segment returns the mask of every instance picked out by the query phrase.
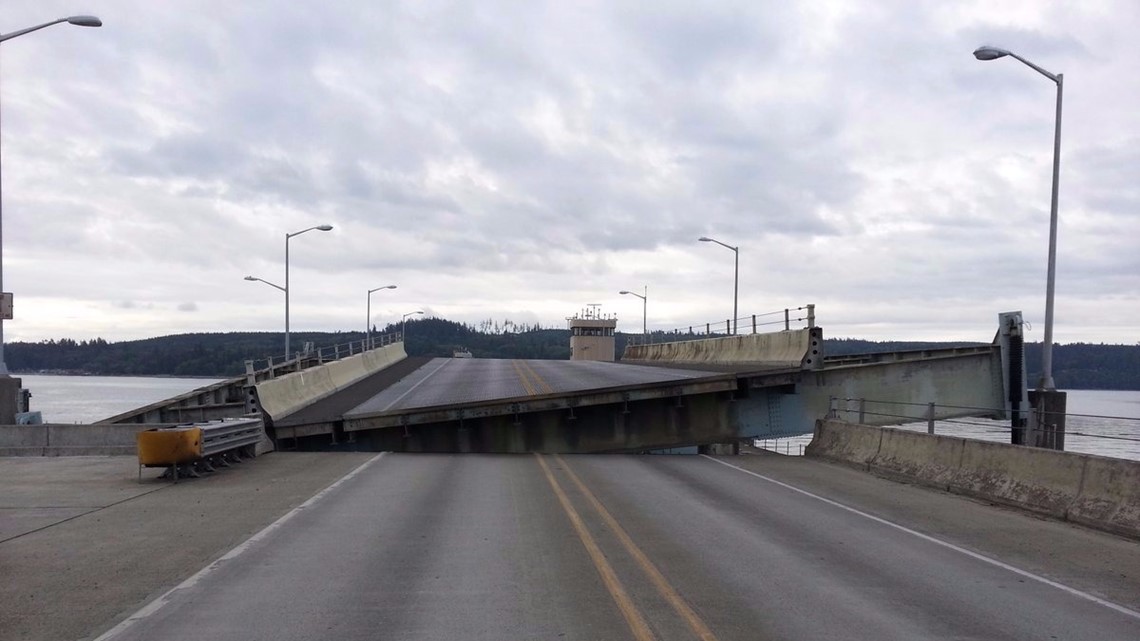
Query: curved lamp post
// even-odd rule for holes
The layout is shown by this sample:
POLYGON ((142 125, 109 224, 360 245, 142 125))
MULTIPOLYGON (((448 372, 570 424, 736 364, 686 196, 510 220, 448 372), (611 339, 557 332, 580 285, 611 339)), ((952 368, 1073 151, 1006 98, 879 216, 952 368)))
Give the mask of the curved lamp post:
POLYGON ((647 313, 647 284, 644 288, 644 296, 631 291, 623 290, 618 293, 621 295, 632 295, 643 300, 643 337, 647 336, 647 327, 646 323, 647 313))
POLYGON ((406 342, 406 319, 410 316, 425 313, 421 310, 410 312, 402 315, 401 340, 406 342))
POLYGON ((1056 389, 1052 373, 1054 301, 1056 262, 1056 250, 1058 218, 1059 161, 1062 114, 1063 74, 1054 74, 1010 51, 992 46, 981 46, 972 53, 978 60, 987 61, 1009 56, 1028 66, 1054 82, 1057 87, 1051 206, 1048 258, 1044 342, 1042 354, 1042 376, 1038 384, 1038 390, 1052 391, 1056 389))
POLYGON ((251 281, 256 281, 261 282, 277 289, 285 293, 285 288, 271 282, 251 275, 244 276, 244 280, 251 281))
POLYGON ((286 359, 287 361, 291 358, 290 345, 290 305, 289 282, 289 240, 293 237, 315 230, 326 232, 333 229, 332 225, 325 224, 311 227, 295 232, 285 234, 285 285, 283 289, 285 296, 285 339, 286 359))
POLYGON ((367 290, 367 305, 366 334, 366 343, 371 347, 370 337, 371 329, 371 321, 370 302, 372 293, 386 289, 396 289, 397 285, 388 285, 386 286, 380 287, 367 290))
MULTIPOLYGON (((253 282, 254 281, 263 283, 281 291, 281 292, 286 293, 287 291, 285 288, 274 283, 251 275, 244 276, 244 280, 253 282)), ((286 357, 288 356, 288 352, 286 352, 286 357)))
POLYGON ((734 302, 733 309, 732 332, 735 336, 737 332, 738 302, 739 262, 739 247, 729 245, 709 237, 700 237, 698 240, 702 242, 712 242, 722 246, 733 251, 735 256, 734 279, 734 302))
MULTIPOLYGON (((65 22, 76 26, 93 27, 103 26, 101 20, 95 16, 79 15, 59 19, 5 34, 0 34, 0 43, 44 28, 65 22)), ((7 376, 8 372, 4 358, 3 345, 3 318, 0 314, 0 376, 7 376)), ((0 291, 3 291, 2 280, 2 244, 2 227, 0 227, 0 291)), ((0 198, 0 224, 2 224, 2 198, 0 198)))

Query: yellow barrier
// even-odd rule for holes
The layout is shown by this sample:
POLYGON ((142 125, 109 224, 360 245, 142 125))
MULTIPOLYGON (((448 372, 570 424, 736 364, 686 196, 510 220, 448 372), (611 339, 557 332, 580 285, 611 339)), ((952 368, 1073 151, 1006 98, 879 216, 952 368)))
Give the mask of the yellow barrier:
POLYGON ((138 459, 141 466, 169 466, 193 462, 202 458, 202 429, 198 427, 181 428, 143 431, 137 434, 138 459))

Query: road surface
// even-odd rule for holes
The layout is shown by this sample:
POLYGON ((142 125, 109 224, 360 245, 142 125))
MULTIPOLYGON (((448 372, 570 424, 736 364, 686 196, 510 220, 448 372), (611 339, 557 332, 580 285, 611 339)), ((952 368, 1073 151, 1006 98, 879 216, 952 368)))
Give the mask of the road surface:
POLYGON ((897 484, 827 463, 774 456, 499 456, 382 454, 106 633, 101 639, 234 640, 369 639, 900 639, 1140 639, 1140 543, 921 488, 897 484))
POLYGON ((345 418, 356 418, 384 413, 458 404, 559 394, 623 386, 675 381, 683 381, 721 375, 716 372, 590 361, 568 361, 525 359, 467 359, 435 358, 397 383, 345 413, 345 418))

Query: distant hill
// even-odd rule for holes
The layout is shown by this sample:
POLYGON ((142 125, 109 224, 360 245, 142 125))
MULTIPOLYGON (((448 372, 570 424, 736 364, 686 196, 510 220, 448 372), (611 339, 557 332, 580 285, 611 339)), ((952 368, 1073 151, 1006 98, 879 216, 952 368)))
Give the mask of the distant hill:
MULTIPOLYGON (((67 339, 5 345, 5 358, 11 371, 19 373, 47 373, 103 375, 232 377, 244 373, 244 360, 282 356, 284 339, 281 332, 231 332, 184 334, 112 343, 99 339, 84 342, 67 339)), ((406 349, 410 355, 451 356, 456 349, 466 348, 477 358, 569 359, 569 331, 488 319, 474 326, 442 319, 428 318, 408 321, 406 349)), ((1064 389, 1105 389, 1140 390, 1140 345, 1111 345, 1078 343, 1054 347, 1054 376, 1057 386, 1064 389)), ((944 342, 878 342, 847 338, 825 340, 825 354, 838 355, 975 345, 980 343, 944 342)), ((291 344, 299 346, 308 341, 322 347, 362 340, 363 332, 296 332, 291 335, 291 344)), ((1027 344, 1027 367, 1031 383, 1040 376, 1040 343, 1027 344)), ((630 335, 618 333, 616 343, 619 357, 630 335)), ((374 330, 384 334, 399 329, 396 324, 374 330)))

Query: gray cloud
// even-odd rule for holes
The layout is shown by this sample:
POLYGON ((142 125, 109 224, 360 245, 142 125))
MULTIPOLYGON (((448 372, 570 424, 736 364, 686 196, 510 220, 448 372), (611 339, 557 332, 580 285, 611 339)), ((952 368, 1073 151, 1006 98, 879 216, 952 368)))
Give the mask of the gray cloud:
MULTIPOLYGON (((278 329, 280 293, 240 279, 249 273, 282 283, 285 233, 329 221, 336 230, 292 240, 291 275, 298 328, 354 328, 366 288, 397 281, 389 311, 426 306, 456 320, 475 320, 505 312, 555 325, 587 301, 625 308, 615 290, 647 283, 655 294, 649 324, 703 322, 721 313, 731 258, 694 240, 708 234, 742 247, 742 306, 758 312, 816 300, 842 333, 877 331, 880 337, 964 337, 1016 302, 1037 315, 1043 284, 1053 117, 1050 83, 1012 59, 980 64, 969 53, 983 42, 1013 49, 1067 77, 1058 303, 1074 333, 1058 325, 1060 341, 1120 335, 1140 311, 1137 258, 1129 243, 1137 231, 1136 92, 1125 82, 1140 47, 1129 30, 1140 10, 1123 0, 1104 8, 1045 6, 1009 16, 1002 7, 929 6, 910 2, 859 2, 831 8, 772 2, 657 3, 652 10, 628 1, 586 8, 566 3, 410 5, 333 0, 320 9, 254 0, 243 3, 206 2, 176 10, 160 4, 106 10, 102 30, 54 28, 5 44, 4 103, 5 279, 26 302, 8 330, 14 339, 52 337, 78 326, 108 338, 238 327, 278 329), (53 305, 86 310, 80 325, 52 326, 53 305), (1121 313, 1106 321, 1089 311, 1109 298, 1121 313)), ((6 8, 7 30, 43 20, 44 3, 18 0, 6 8)))

